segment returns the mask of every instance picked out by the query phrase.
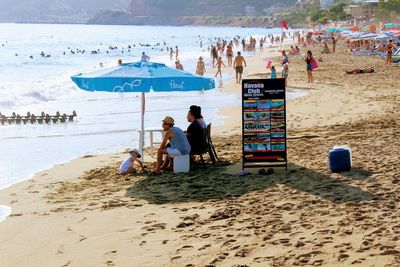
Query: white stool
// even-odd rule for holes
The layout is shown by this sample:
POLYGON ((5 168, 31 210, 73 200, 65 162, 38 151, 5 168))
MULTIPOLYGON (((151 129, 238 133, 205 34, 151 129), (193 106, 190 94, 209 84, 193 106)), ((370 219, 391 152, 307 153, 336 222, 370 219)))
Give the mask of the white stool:
POLYGON ((188 153, 187 155, 175 156, 173 158, 173 169, 174 173, 178 173, 182 172, 185 173, 189 172, 190 168, 190 157, 188 153))

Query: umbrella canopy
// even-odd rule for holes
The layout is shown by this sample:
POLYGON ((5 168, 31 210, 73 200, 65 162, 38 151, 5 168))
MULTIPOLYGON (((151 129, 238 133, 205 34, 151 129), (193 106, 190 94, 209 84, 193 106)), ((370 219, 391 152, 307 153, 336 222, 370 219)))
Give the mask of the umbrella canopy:
POLYGON ((129 63, 123 64, 117 67, 102 70, 86 74, 79 74, 70 78, 82 89, 89 91, 126 92, 149 92, 151 89, 156 92, 179 91, 192 91, 207 90, 215 88, 215 79, 207 78, 167 67, 165 64, 141 61, 142 62, 129 63))
POLYGON ((127 63, 113 68, 101 70, 86 74, 80 74, 70 77, 79 88, 88 91, 123 92, 142 92, 141 125, 139 147, 140 153, 143 154, 144 136, 144 128, 145 92, 152 90, 156 92, 185 91, 196 91, 209 90, 215 88, 215 83, 214 79, 200 76, 168 67, 164 64, 152 62, 139 61, 141 62, 127 63))
POLYGON ((325 32, 331 33, 340 32, 340 29, 335 27, 331 28, 330 28, 325 32))

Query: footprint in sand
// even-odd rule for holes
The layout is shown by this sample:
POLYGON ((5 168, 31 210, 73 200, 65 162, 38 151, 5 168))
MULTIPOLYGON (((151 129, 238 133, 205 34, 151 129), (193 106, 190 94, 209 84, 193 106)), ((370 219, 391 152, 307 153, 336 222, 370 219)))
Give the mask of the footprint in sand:
POLYGON ((115 263, 113 261, 109 260, 104 263, 108 266, 115 266, 115 263))
POLYGON ((103 255, 111 255, 117 253, 117 251, 115 250, 107 252, 103 255))
POLYGON ((198 249, 200 251, 205 249, 211 247, 211 244, 207 244, 198 249))
POLYGON ((60 267, 66 267, 70 265, 71 263, 70 259, 69 261, 68 259, 67 263, 66 263, 60 267))
POLYGON ((195 248, 194 247, 190 245, 186 245, 182 247, 176 251, 178 253, 185 250, 191 249, 195 248))

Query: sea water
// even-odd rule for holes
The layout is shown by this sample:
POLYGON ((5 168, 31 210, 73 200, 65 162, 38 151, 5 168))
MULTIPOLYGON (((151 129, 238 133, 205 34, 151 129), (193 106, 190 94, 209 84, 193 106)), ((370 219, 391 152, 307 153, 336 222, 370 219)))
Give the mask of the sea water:
MULTIPOLYGON (((164 63, 168 66, 174 67, 175 56, 171 61, 166 47, 179 47, 179 58, 186 71, 195 72, 196 63, 199 56, 203 56, 206 64, 206 76, 212 77, 215 72, 211 65, 210 54, 206 47, 216 43, 216 38, 221 37, 230 40, 235 36, 262 36, 281 33, 279 29, 221 27, 115 26, 77 25, 9 24, 0 24, 0 112, 9 116, 13 111, 24 116, 28 111, 37 115, 43 111, 52 115, 59 111, 70 115, 74 109, 78 115, 73 122, 52 124, 0 125, 0 189, 29 178, 37 172, 84 155, 119 151, 133 147, 137 147, 139 135, 137 131, 140 127, 140 95, 135 93, 94 93, 82 91, 69 78, 75 74, 116 66, 118 58, 125 62, 139 61, 143 51, 150 56, 150 60, 164 63)), ((193 104, 201 106, 203 115, 208 123, 219 126, 222 122, 217 112, 219 108, 231 105, 239 105, 241 100, 239 94, 230 94, 222 92, 221 87, 225 86, 233 77, 223 72, 224 79, 216 80, 217 89, 204 92, 190 92, 146 93, 145 128, 158 128, 164 116, 169 115, 175 118, 177 126, 185 129, 188 125, 186 118, 188 107, 193 104)), ((0 207, 0 220, 10 209, 0 207)))

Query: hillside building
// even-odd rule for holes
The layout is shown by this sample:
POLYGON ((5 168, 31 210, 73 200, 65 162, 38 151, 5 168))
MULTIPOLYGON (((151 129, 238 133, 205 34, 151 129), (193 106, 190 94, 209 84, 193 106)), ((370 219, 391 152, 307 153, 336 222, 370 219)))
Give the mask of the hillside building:
POLYGON ((345 12, 351 16, 351 18, 368 19, 374 17, 376 13, 378 6, 378 4, 379 0, 362 0, 364 1, 360 1, 359 0, 360 4, 355 4, 347 6, 344 9, 345 12))

